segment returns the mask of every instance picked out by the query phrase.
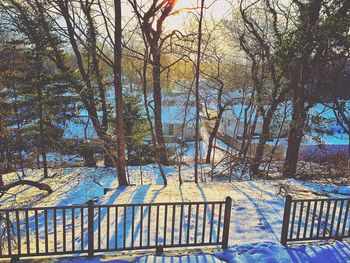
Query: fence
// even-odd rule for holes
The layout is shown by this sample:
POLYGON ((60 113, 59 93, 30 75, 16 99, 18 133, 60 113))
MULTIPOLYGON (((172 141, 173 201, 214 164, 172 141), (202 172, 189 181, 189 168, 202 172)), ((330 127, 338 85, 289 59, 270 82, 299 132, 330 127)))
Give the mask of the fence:
POLYGON ((224 248, 228 246, 230 215, 232 200, 229 196, 223 202, 191 202, 134 204, 100 205, 95 206, 91 200, 87 206, 6 209, 0 210, 0 258, 10 257, 14 258, 23 257, 71 254, 87 254, 91 256, 98 252, 146 249, 155 249, 162 250, 163 248, 220 245, 224 248))
POLYGON ((284 246, 290 241, 303 241, 316 240, 339 239, 350 237, 349 207, 350 203, 350 199, 303 199, 293 200, 291 196, 287 194, 285 204, 283 222, 281 237, 281 242, 284 246))

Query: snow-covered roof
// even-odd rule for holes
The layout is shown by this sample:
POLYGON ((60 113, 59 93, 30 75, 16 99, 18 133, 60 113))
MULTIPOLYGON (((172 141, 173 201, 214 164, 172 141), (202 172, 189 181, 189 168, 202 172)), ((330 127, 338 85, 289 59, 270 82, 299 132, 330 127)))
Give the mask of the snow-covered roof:
POLYGON ((182 124, 184 120, 184 119, 186 115, 186 123, 195 119, 196 109, 195 107, 191 107, 179 106, 163 106, 162 109, 162 122, 168 124, 182 124))

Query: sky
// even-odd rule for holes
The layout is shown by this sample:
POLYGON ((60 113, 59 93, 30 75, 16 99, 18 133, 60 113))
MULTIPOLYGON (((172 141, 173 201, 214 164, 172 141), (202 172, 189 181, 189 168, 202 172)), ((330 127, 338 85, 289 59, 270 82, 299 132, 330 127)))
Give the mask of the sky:
MULTIPOLYGON (((190 12, 199 12, 201 1, 199 0, 176 0, 176 4, 174 10, 176 14, 171 16, 166 19, 165 24, 165 29, 168 30, 178 29, 180 31, 184 29, 184 26, 191 16, 190 12)), ((229 11, 231 8, 230 3, 226 0, 205 0, 205 14, 207 17, 211 16, 215 19, 223 18, 228 15, 229 11)), ((122 11, 124 17, 129 17, 133 16, 133 12, 129 4, 124 0, 122 11)))

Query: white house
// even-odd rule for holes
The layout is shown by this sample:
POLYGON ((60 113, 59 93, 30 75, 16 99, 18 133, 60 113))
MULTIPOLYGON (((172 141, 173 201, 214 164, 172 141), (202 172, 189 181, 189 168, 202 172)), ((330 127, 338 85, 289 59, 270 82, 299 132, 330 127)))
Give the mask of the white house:
MULTIPOLYGON (((242 137, 244 133, 245 111, 246 105, 239 104, 235 104, 227 107, 222 116, 221 121, 219 128, 220 132, 231 137, 236 139, 242 137)), ((258 118, 256 125, 255 132, 256 136, 260 134, 262 130, 262 119, 258 118)), ((248 113, 247 118, 248 121, 251 117, 252 121, 255 117, 255 113, 253 113, 250 117, 248 113)), ((253 121, 249 122, 252 123, 253 121)))
POLYGON ((174 142, 183 139, 183 141, 191 141, 195 139, 195 117, 196 109, 195 107, 177 106, 162 106, 162 117, 163 131, 165 138, 167 142, 174 142), (183 130, 183 135, 181 134, 183 130))

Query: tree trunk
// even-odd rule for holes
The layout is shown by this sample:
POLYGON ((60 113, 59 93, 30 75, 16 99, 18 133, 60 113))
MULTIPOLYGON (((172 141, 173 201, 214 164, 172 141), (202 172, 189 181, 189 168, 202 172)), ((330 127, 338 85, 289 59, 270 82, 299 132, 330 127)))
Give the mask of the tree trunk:
POLYGON ((38 188, 39 190, 46 191, 47 191, 48 194, 51 194, 53 191, 49 185, 47 184, 34 181, 26 180, 19 180, 21 181, 16 181, 6 185, 2 185, 0 188, 0 197, 1 197, 10 189, 17 186, 21 185, 21 186, 25 185, 29 185, 38 188))
MULTIPOLYGON (((104 154, 104 160, 105 166, 114 166, 113 154, 111 150, 110 141, 109 137, 107 135, 107 126, 101 125, 98 116, 95 101, 94 87, 93 86, 89 75, 85 69, 82 55, 79 49, 79 47, 75 36, 76 34, 72 20, 69 12, 68 1, 58 1, 57 4, 67 25, 67 31, 68 35, 77 63, 80 74, 86 86, 87 87, 81 87, 81 84, 72 78, 74 86, 77 91, 81 96, 82 100, 92 122, 97 135, 102 141, 102 146, 104 154)), ((56 65, 61 67, 61 70, 67 71, 67 68, 63 64, 63 60, 57 52, 56 57, 61 62, 56 65)), ((103 122, 107 121, 105 113, 103 117, 103 122)), ((105 98, 101 98, 101 101, 105 100, 105 98)))
POLYGON ((209 137, 208 147, 206 159, 206 163, 208 164, 210 163, 212 148, 213 150, 213 143, 218 131, 220 124, 223 112, 223 110, 219 112, 216 120, 212 131, 209 137))
POLYGON ((167 184, 167 180, 163 169, 161 160, 159 156, 159 151, 157 151, 157 145, 156 138, 153 127, 152 120, 150 114, 148 103, 147 92, 147 56, 145 53, 144 62, 142 73, 142 83, 144 100, 144 104, 146 112, 146 117, 150 128, 151 138, 155 153, 155 158, 158 165, 159 170, 160 174, 162 177, 164 186, 168 185, 167 184))
POLYGON ((83 157, 84 161, 84 166, 89 167, 96 167, 96 160, 94 156, 94 146, 88 143, 87 143, 79 146, 79 152, 82 157, 83 157))
POLYGON ((274 100, 270 106, 268 110, 263 119, 262 132, 256 149, 251 168, 252 174, 254 175, 258 174, 260 164, 263 159, 265 146, 267 141, 269 140, 270 134, 270 126, 272 121, 273 115, 276 110, 277 106, 277 104, 274 100))
POLYGON ((155 133, 157 142, 157 147, 156 151, 158 151, 158 155, 162 164, 167 165, 169 164, 168 160, 166 147, 164 135, 163 133, 162 118, 161 114, 162 110, 161 100, 162 100, 161 90, 160 75, 161 70, 160 67, 160 54, 158 50, 152 51, 153 57, 153 84, 154 112, 155 133))
MULTIPOLYGON (((295 177, 298 159, 300 145, 303 136, 303 132, 305 124, 307 113, 305 109, 305 98, 300 94, 296 94, 294 99, 293 100, 293 115, 288 136, 288 144, 284 166, 283 176, 289 178, 295 177)), ((294 92, 297 93, 299 91, 294 92)))
POLYGON ((40 88, 39 86, 37 87, 38 97, 39 116, 39 124, 40 140, 39 138, 40 144, 40 152, 42 156, 43 166, 44 178, 48 178, 48 171, 46 154, 45 145, 44 125, 43 121, 43 117, 42 98, 42 93, 40 88))
POLYGON ((121 0, 114 0, 115 8, 115 35, 114 58, 114 84, 115 92, 116 114, 116 125, 117 147, 117 152, 118 156, 117 161, 117 166, 118 178, 119 186, 128 185, 125 168, 126 164, 125 147, 125 138, 124 121, 123 104, 123 100, 121 76, 121 60, 122 56, 121 52, 121 40, 122 36, 121 21, 121 0))
POLYGON ((198 33, 197 54, 196 62, 195 77, 195 99, 196 109, 195 130, 195 154, 194 158, 195 160, 194 173, 195 179, 195 183, 198 183, 198 162, 199 154, 200 132, 200 108, 199 85, 200 71, 201 55, 202 33, 202 26, 203 16, 204 4, 205 0, 201 0, 200 13, 198 28, 198 33))

